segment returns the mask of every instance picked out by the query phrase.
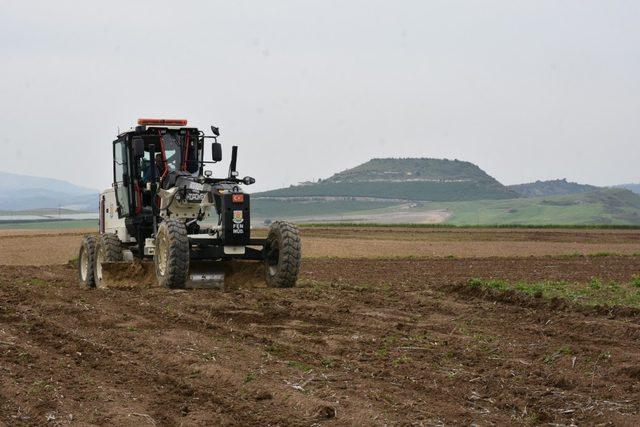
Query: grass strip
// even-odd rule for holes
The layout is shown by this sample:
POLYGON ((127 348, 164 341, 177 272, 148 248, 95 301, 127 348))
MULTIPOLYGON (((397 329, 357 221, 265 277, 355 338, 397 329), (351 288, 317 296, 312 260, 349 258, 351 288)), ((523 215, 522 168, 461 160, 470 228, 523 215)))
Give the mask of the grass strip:
POLYGON ((475 278, 469 280, 468 286, 483 289, 498 291, 516 291, 539 298, 550 299, 557 298, 567 300, 577 304, 589 306, 625 307, 640 308, 640 276, 635 276, 630 282, 620 283, 614 281, 606 282, 598 278, 593 278, 587 283, 574 283, 566 281, 514 282, 514 283, 501 280, 487 280, 475 278))

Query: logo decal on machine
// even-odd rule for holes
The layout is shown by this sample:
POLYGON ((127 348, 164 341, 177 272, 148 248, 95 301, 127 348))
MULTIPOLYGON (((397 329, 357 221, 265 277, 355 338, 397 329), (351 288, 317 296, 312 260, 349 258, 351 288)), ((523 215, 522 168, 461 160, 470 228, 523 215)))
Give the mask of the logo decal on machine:
POLYGON ((197 193, 191 192, 186 194, 186 200, 189 202, 201 202, 204 198, 205 194, 203 193, 197 193))
POLYGON ((233 213, 233 234, 243 234, 244 232, 243 215, 243 211, 241 210, 234 210, 233 213))

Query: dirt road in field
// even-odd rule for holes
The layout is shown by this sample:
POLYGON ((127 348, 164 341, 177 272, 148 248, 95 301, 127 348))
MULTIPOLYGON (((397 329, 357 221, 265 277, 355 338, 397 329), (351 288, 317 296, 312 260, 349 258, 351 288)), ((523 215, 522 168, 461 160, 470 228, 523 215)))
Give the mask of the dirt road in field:
POLYGON ((514 298, 464 290, 469 277, 584 281, 593 276, 624 283, 640 271, 640 257, 611 257, 385 260, 305 259, 300 287, 292 289, 240 289, 233 291, 172 291, 160 288, 87 290, 77 288, 74 268, 63 266, 34 267, 0 266, 0 422, 9 425, 267 425, 470 425, 601 424, 640 425, 640 316, 633 312, 580 310, 531 298, 514 298))
MULTIPOLYGON (((387 227, 328 227, 324 228, 305 228, 301 230, 303 245, 303 257, 323 257, 368 258, 393 257, 492 257, 529 256, 606 253, 623 254, 640 254, 640 230, 510 229, 458 229, 387 227)), ((76 257, 82 235, 96 231, 90 230, 0 230, 0 265, 38 265, 63 264, 76 257)), ((254 230, 255 235, 264 236, 266 230, 254 230)))

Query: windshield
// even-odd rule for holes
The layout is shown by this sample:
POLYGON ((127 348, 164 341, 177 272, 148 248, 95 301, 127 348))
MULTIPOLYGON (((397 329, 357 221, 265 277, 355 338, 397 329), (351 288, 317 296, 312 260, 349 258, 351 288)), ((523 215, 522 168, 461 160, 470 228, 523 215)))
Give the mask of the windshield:
POLYGON ((167 174, 177 171, 186 171, 193 174, 197 174, 199 169, 198 154, 198 137, 185 132, 181 134, 177 131, 168 131, 162 134, 158 133, 146 136, 144 155, 139 158, 138 170, 143 183, 148 182, 151 178, 154 171, 157 178, 164 178, 167 174), (154 159, 151 159, 150 150, 151 143, 156 146, 154 159))
POLYGON ((198 154, 197 143, 197 138, 192 136, 188 133, 181 134, 176 132, 167 132, 162 137, 163 144, 166 163, 167 168, 161 168, 168 173, 175 171, 186 171, 192 173, 197 173, 199 166, 197 155, 198 154))
POLYGON ((176 134, 168 132, 162 136, 162 140, 163 144, 167 170, 165 171, 168 173, 181 169, 181 145, 180 136, 176 134))

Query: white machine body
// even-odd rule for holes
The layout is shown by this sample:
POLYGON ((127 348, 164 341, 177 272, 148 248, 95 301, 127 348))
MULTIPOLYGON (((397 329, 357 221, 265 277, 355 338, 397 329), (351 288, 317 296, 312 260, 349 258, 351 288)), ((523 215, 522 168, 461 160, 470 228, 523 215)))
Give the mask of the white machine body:
POLYGON ((120 218, 117 209, 116 194, 114 189, 110 188, 102 192, 99 197, 99 219, 100 233, 113 233, 117 235, 121 242, 126 243, 131 243, 135 242, 135 238, 129 235, 128 231, 127 231, 124 218, 120 218))

